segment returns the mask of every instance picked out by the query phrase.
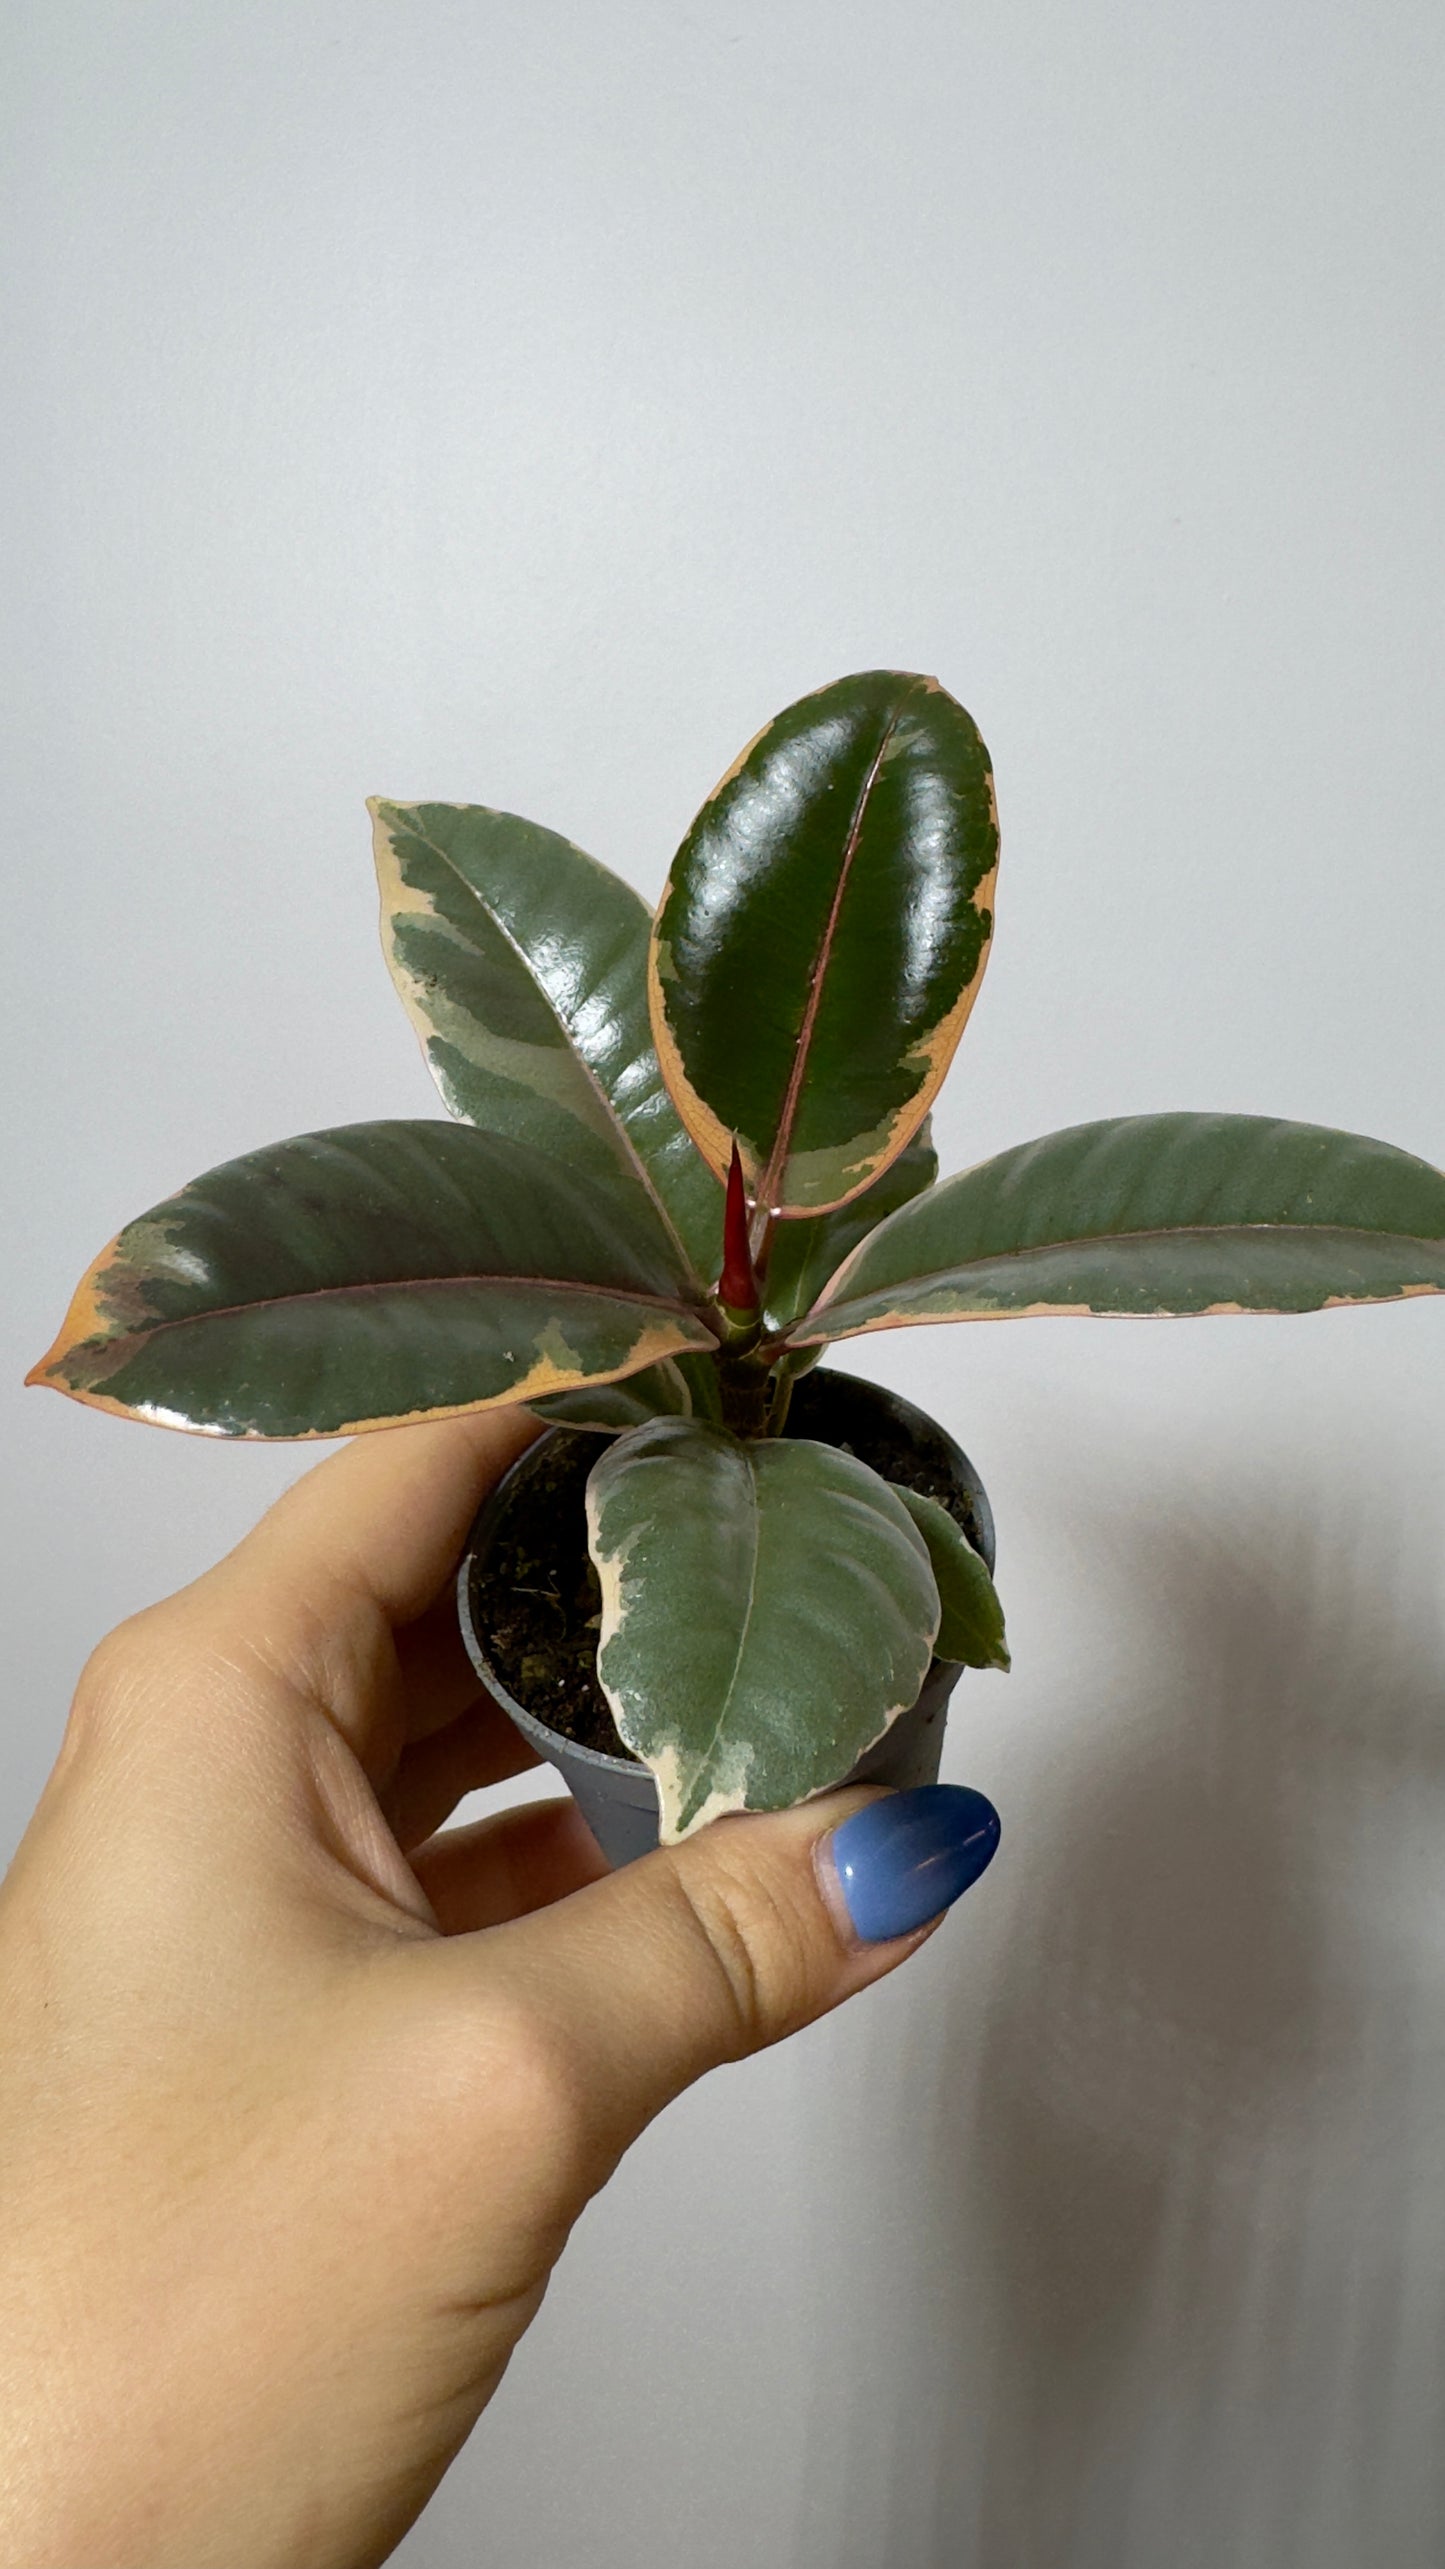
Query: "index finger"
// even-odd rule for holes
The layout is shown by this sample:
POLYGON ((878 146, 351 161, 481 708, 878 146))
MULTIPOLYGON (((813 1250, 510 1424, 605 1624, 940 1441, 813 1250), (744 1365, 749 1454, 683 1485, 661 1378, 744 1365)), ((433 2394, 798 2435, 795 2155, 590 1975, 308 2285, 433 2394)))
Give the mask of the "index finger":
POLYGON ((297 1479, 223 1561, 160 1610, 193 1643, 237 1647, 281 1682, 280 1706, 302 1694, 317 1704, 355 1751, 374 1781, 390 1775, 407 1737, 405 1676, 396 1638, 437 1600, 455 1570, 470 1522, 487 1491, 541 1429, 524 1409, 502 1408, 363 1434, 297 1479))
POLYGON ((540 1423, 523 1409, 502 1408, 362 1434, 291 1485, 223 1565, 247 1576, 257 1571, 280 1589, 335 1578, 373 1601, 394 1627, 412 1621, 430 1605, 455 1567, 468 1526, 484 1494, 540 1431, 540 1423))
POLYGON ((343 1613, 349 1599, 362 1614, 378 1613, 394 1628, 413 1622, 434 1601, 455 1568, 468 1527, 485 1493, 541 1430, 526 1410, 504 1408, 363 1434, 305 1474, 290 1487, 210 1576, 218 1603, 265 1590, 268 1629, 280 1638, 289 1620, 313 1624, 318 1600, 333 1599, 343 1613))

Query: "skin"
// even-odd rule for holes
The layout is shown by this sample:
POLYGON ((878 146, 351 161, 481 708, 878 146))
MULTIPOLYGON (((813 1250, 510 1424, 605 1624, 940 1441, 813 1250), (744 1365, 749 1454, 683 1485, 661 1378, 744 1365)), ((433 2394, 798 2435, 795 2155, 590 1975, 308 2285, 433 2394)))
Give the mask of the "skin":
POLYGON ((772 2044, 891 1970, 933 1930, 865 1949, 851 1939, 827 1857, 827 1834, 871 1793, 838 1793, 786 1814, 728 1819, 613 1876, 568 1801, 549 1801, 444 1831, 460 1797, 533 1761, 471 1674, 456 1638, 450 1576, 479 1497, 535 1431, 513 1411, 369 1435, 304 1475, 230 1556, 188 1588, 117 1629, 86 1666, 56 1764, 0 1896, 0 2557, 37 2569, 355 2569, 384 2561, 419 2513, 501 2378, 577 2216, 648 2121, 704 2071, 772 2044))

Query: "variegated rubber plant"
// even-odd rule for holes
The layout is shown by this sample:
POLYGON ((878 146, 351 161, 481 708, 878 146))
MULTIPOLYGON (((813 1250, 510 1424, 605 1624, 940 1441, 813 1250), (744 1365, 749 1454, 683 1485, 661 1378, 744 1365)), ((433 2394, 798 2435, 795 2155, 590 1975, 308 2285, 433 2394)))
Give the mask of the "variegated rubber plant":
POLYGON ((1263 1117, 1169 1113, 1072 1126, 939 1183, 926 1120, 980 985, 992 933, 998 831, 990 763, 971 716, 932 679, 877 671, 836 682, 779 714, 728 769, 682 842, 657 911, 565 838, 487 807, 377 800, 372 806, 387 958, 454 1123, 383 1120, 305 1135, 220 1166, 128 1225, 83 1278, 56 1342, 29 1378, 135 1418, 232 1437, 330 1437, 512 1401, 607 1434, 589 1481, 589 1536, 604 1595, 597 1670, 623 1739, 658 1776, 665 1840, 730 1809, 785 1806, 835 1782, 915 1697, 932 1657, 1006 1666, 1002 1620, 987 1570, 947 1514, 830 1446, 780 1435, 793 1381, 829 1341, 915 1323, 1043 1315, 1303 1311, 1445 1290, 1445 1176, 1385 1143, 1263 1117))

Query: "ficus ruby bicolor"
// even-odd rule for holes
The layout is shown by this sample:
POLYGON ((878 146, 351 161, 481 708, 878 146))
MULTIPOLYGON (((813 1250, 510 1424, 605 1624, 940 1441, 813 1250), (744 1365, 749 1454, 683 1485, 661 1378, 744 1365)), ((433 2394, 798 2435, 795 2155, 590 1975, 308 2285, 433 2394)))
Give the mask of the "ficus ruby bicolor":
POLYGON ((674 861, 654 919, 631 888, 555 832, 484 806, 377 799, 372 805, 386 957, 453 1122, 370 1122, 299 1136, 218 1167, 126 1226, 82 1279, 58 1337, 29 1379, 143 1420, 233 1437, 333 1436, 513 1401, 599 1434, 587 1514, 603 1599, 597 1672, 624 1740, 658 1777, 665 1840, 730 1810, 791 1804, 839 1779, 912 1700, 932 1656, 1006 1667, 1003 1617, 988 1569, 947 1511, 899 1490, 851 1454, 782 1433, 793 1383, 830 1341, 931 1320, 1304 1311, 1445 1290, 1445 1176, 1384 1142, 1260 1116, 1164 1113, 1073 1126, 939 1182, 927 1117, 978 994, 992 942, 999 831, 991 764, 972 716, 931 677, 871 670, 806 695, 764 727, 704 802, 674 861))

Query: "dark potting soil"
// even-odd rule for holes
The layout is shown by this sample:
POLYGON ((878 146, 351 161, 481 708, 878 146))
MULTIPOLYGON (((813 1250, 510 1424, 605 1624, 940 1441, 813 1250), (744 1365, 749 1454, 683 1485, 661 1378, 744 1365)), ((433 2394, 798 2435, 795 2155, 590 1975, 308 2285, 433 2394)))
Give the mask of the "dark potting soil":
POLYGON ((595 1666, 601 1610, 600 1586, 588 1553, 584 1495, 587 1478, 606 1441, 592 1432, 559 1431, 525 1474, 520 1473, 504 1520, 493 1543, 484 1582, 474 1575, 473 1617, 488 1658, 515 1701, 566 1737, 610 1755, 628 1757, 597 1679, 595 1666))
MULTIPOLYGON (((472 1611, 477 1634, 494 1669, 517 1702, 563 1736, 606 1754, 629 1759, 595 1672, 602 1597, 587 1547, 584 1487, 604 1442, 593 1432, 558 1431, 517 1476, 502 1524, 493 1540, 484 1580, 473 1573, 472 1611)), ((810 1374, 796 1385, 787 1429, 856 1453, 883 1477, 940 1501, 986 1557, 992 1557, 991 1526, 973 1496, 959 1487, 944 1447, 932 1452, 869 1398, 871 1388, 839 1375, 810 1374)))

